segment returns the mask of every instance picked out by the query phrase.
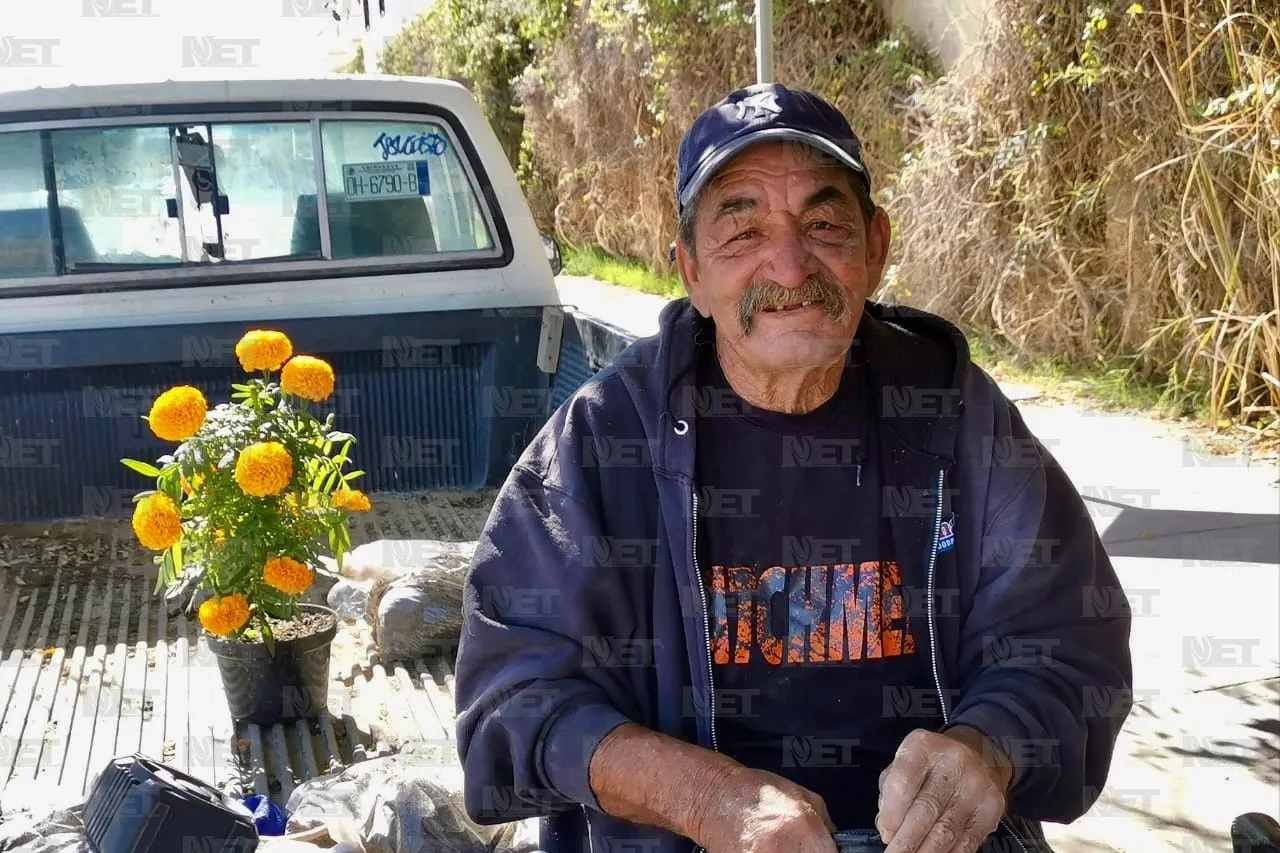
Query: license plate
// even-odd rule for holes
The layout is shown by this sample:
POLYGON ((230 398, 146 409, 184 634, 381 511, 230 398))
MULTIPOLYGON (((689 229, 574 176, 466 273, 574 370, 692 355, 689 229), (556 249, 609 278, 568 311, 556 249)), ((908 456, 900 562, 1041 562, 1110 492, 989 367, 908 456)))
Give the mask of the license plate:
POLYGON ((411 198, 430 195, 427 161, 395 161, 343 165, 344 192, 348 201, 366 201, 384 199, 411 198))

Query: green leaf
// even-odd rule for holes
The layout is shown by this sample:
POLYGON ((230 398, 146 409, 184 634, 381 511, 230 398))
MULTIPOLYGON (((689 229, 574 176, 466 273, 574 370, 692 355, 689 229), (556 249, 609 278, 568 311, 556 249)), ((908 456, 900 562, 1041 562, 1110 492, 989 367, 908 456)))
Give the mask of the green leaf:
POLYGON ((158 493, 156 489, 151 489, 145 490, 139 492, 133 496, 132 501, 135 504, 139 502, 144 498, 158 493))
MULTIPOLYGON (((348 433, 340 431, 332 431, 326 436, 326 440, 333 442, 343 441, 349 444, 355 441, 355 437, 348 433)), ((345 447, 343 455, 345 456, 345 447)))
POLYGON ((289 620, 292 616, 287 602, 281 603, 270 603, 264 601, 260 603, 260 610, 277 619, 284 620, 289 620))
POLYGON ((362 470, 357 470, 359 471, 349 472, 343 476, 343 482, 349 483, 362 476, 366 473, 362 470))
POLYGON ((144 476, 151 477, 160 477, 161 471, 154 466, 147 463, 131 459, 120 459, 121 463, 132 470, 144 476))
POLYGON ((269 653, 274 657, 275 651, 275 638, 268 622, 264 619, 262 622, 262 629, 263 639, 269 653))

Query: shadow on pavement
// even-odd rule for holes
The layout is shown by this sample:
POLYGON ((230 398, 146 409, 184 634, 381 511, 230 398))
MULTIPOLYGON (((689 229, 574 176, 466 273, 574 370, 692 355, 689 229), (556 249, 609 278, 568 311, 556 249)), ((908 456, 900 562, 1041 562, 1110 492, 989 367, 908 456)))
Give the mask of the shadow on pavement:
POLYGON ((1189 562, 1215 562, 1280 564, 1280 515, 1153 509, 1114 504, 1109 501, 1086 497, 1086 502, 1122 508, 1101 537, 1109 556, 1179 559, 1189 562))

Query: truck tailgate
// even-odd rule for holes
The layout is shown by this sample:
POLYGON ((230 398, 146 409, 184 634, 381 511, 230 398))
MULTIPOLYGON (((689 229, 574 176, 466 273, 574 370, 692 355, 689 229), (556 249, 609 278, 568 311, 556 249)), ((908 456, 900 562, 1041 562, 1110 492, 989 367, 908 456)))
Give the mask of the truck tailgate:
MULTIPOLYGON (((69 795, 86 793, 111 757, 139 752, 238 794, 264 793, 283 806, 298 783, 410 741, 425 742, 442 763, 455 763, 452 655, 447 652, 409 664, 383 665, 372 648, 367 624, 342 622, 333 646, 329 714, 322 719, 266 728, 232 723, 215 661, 202 640, 195 618, 167 619, 164 603, 153 595, 156 570, 132 533, 128 519, 0 527, 0 763, 0 790, 52 786, 69 795)), ((353 530, 353 543, 410 538, 469 541, 477 538, 492 505, 493 490, 375 495, 374 508, 353 530)))

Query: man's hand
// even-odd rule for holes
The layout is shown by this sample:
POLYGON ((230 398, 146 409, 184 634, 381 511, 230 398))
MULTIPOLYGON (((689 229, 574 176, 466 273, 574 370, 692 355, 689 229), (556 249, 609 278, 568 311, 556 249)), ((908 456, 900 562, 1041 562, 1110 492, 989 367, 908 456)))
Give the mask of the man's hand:
POLYGON ((834 830, 825 805, 818 795, 774 774, 747 768, 727 756, 627 722, 613 730, 596 748, 589 771, 592 789, 604 813, 636 823, 656 826, 687 837, 711 853, 838 853, 832 837, 834 830))
POLYGON ((696 818, 691 838, 709 853, 836 853, 837 849, 832 837, 835 830, 822 798, 815 793, 777 775, 764 771, 740 767, 724 778, 719 790, 708 792, 696 818))
POLYGON ((891 765, 881 774, 877 828, 887 845, 886 853, 974 853, 997 826, 1005 810, 1007 791, 1013 771, 1007 759, 978 731, 960 726, 943 734, 917 729, 904 739, 891 765))

